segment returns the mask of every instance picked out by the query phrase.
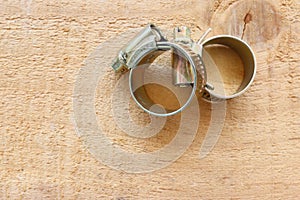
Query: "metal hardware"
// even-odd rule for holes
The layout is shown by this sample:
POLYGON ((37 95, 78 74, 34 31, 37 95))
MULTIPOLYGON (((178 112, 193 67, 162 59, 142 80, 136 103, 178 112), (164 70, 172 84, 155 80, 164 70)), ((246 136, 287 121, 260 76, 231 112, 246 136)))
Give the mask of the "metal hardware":
MULTIPOLYGON (((194 83, 194 81, 192 77, 192 72, 190 64, 180 53, 179 51, 173 50, 172 58, 173 76, 173 84, 180 87, 186 87, 194 83)), ((174 40, 175 42, 180 43, 186 44, 188 45, 197 53, 201 51, 201 43, 210 32, 211 28, 208 29, 200 38, 195 44, 191 38, 191 32, 189 28, 185 26, 180 26, 182 27, 178 27, 174 28, 174 34, 173 32, 174 40)), ((213 88, 213 86, 209 84, 211 87, 208 88, 213 88)))
POLYGON ((129 42, 122 48, 118 55, 114 60, 112 66, 113 69, 117 72, 122 72, 127 71, 130 69, 134 68, 136 65, 140 60, 136 60, 139 56, 141 54, 146 54, 149 52, 157 50, 156 43, 156 42, 160 41, 164 41, 166 40, 162 34, 159 29, 152 24, 150 24, 142 30, 129 42))
MULTIPOLYGON (((130 92, 135 102, 145 111, 153 115, 160 116, 168 116, 176 114, 182 111, 190 102, 195 94, 199 94, 206 100, 212 102, 222 101, 228 99, 236 97, 245 92, 253 81, 256 71, 256 61, 254 53, 248 44, 239 38, 227 35, 216 36, 203 41, 212 29, 208 29, 196 43, 191 38, 191 32, 189 28, 185 26, 175 28, 173 33, 174 39, 171 43, 163 35, 159 29, 152 24, 150 24, 141 31, 126 45, 122 48, 114 60, 112 67, 116 72, 123 72, 130 71, 129 76, 129 84, 130 92), (150 66, 153 61, 160 55, 167 50, 172 50, 172 71, 173 85, 182 87, 192 86, 192 91, 186 103, 176 110, 166 110, 166 113, 158 113, 150 109, 155 105, 150 99, 145 91, 135 92, 134 83, 133 73, 136 67, 140 65, 144 65, 144 67, 150 66), (219 94, 215 91, 215 87, 211 83, 207 83, 207 76, 202 57, 204 47, 215 44, 227 46, 237 52, 243 61, 245 74, 244 79, 237 92, 232 95, 219 94)), ((142 80, 143 76, 137 78, 142 80)))
POLYGON ((199 46, 211 31, 213 29, 209 28, 208 29, 200 38, 197 42, 197 43, 199 46))
MULTIPOLYGON (((172 68, 173 68, 172 72, 173 80, 173 85, 181 87, 185 87, 189 86, 194 83, 193 74, 192 76, 193 71, 189 61, 177 50, 173 48, 172 53, 172 68)), ((189 28, 185 26, 181 26, 183 27, 178 27, 174 28, 174 32, 173 33, 175 42, 189 45, 192 44, 191 36, 191 32, 189 28)))
MULTIPOLYGON (((170 49, 178 51, 183 58, 187 60, 190 64, 192 72, 192 79, 195 81, 191 84, 192 88, 192 92, 187 100, 179 109, 175 110, 166 110, 166 113, 160 113, 155 110, 151 110, 155 105, 147 95, 147 94, 144 90, 138 91, 140 92, 135 92, 136 87, 134 82, 139 80, 133 78, 133 74, 136 69, 131 69, 129 73, 129 86, 131 94, 135 102, 145 111, 152 115, 164 117, 174 115, 180 112, 186 108, 192 100, 196 92, 202 94, 204 90, 206 83, 206 74, 201 57, 198 54, 194 53, 190 46, 178 43, 164 41, 157 43, 157 51, 166 50, 170 50, 170 49)), ((149 65, 152 63, 144 63, 143 64, 149 65)), ((148 56, 152 54, 148 54, 143 56, 148 56)), ((143 77, 143 74, 140 74, 140 77, 143 77)), ((137 85, 142 85, 141 83, 137 85)), ((141 70, 141 68, 138 69, 141 70)), ((151 52, 154 53, 156 52, 151 52)))
POLYGON ((211 45, 223 45, 228 47, 234 50, 240 57, 243 62, 244 68, 244 77, 242 83, 238 89, 235 93, 231 95, 221 94, 214 91, 213 85, 206 83, 205 91, 203 94, 203 98, 208 101, 212 102, 216 102, 234 98, 239 96, 245 92, 250 86, 254 79, 256 72, 256 60, 255 55, 253 51, 249 45, 244 41, 239 38, 233 36, 227 35, 219 35, 210 38, 205 41, 201 43, 201 49, 198 53, 202 57, 204 47, 211 45))

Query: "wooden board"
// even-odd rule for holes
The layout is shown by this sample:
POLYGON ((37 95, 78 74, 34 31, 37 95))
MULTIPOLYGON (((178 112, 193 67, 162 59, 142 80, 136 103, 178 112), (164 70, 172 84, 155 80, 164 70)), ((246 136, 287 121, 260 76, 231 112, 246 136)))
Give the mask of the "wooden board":
MULTIPOLYGON (((1 1, 0 12, 0 177, 0 199, 189 199, 300 199, 300 95, 300 63, 299 59, 300 47, 300 2, 296 0, 239 0, 150 1, 140 0, 59 1, 12 0, 1 1), (177 161, 162 169, 149 173, 133 174, 113 169, 99 162, 91 153, 77 133, 74 123, 73 92, 77 76, 86 58, 102 43, 127 30, 144 26, 150 22, 170 30, 175 26, 186 25, 192 28, 192 38, 197 39, 209 26, 214 30, 209 36, 220 34, 230 34, 242 38, 252 46, 257 58, 257 73, 254 83, 246 93, 240 97, 227 102, 225 123, 219 139, 212 151, 203 159, 199 159, 199 150, 211 120, 210 104, 200 100, 201 112, 200 125, 195 138, 191 145, 177 161)), ((110 95, 117 78, 112 70, 108 69, 104 81, 99 83, 97 94, 96 113, 98 118, 106 127, 107 136, 117 145, 128 151, 137 152, 150 152, 162 148, 175 137, 179 118, 175 116, 167 119, 167 124, 159 134, 151 138, 143 140, 130 137, 120 130, 112 119, 110 95)), ((141 125, 149 123, 150 118, 131 102, 132 117, 141 125)))

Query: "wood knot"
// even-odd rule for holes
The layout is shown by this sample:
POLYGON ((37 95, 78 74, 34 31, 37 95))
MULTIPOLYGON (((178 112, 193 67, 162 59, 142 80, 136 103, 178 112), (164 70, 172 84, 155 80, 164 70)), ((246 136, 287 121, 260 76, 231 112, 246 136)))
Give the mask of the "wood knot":
POLYGON ((246 41, 249 45, 255 45, 260 48, 265 48, 268 46, 266 43, 271 41, 277 37, 281 31, 281 22, 280 8, 272 4, 271 1, 265 0, 238 0, 240 1, 235 1, 231 4, 226 1, 222 1, 222 4, 214 14, 212 19, 211 26, 214 27, 214 33, 218 33, 227 34, 239 37, 246 41))

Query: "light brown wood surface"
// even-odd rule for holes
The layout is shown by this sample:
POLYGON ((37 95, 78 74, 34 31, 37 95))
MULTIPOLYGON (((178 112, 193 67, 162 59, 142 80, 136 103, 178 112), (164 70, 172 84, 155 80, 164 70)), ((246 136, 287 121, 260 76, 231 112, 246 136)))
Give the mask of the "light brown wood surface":
MULTIPOLYGON (((299 59, 300 47, 299 39, 300 31, 300 0, 218 0, 210 1, 200 0, 182 1, 108 0, 68 1, 2 0, 0 6, 0 185, 0 199, 163 199, 300 199, 300 193, 300 63, 299 59), (79 71, 88 55, 103 42, 127 30, 144 26, 150 22, 170 29, 179 25, 186 25, 192 28, 192 36, 195 40, 210 26, 214 31, 209 35, 228 34, 241 37, 252 46, 257 58, 257 74, 254 82, 247 92, 240 97, 227 102, 226 118, 222 133, 214 149, 204 159, 199 159, 199 150, 210 122, 210 104, 200 100, 201 112, 200 125, 195 139, 192 144, 178 160, 167 167, 151 173, 132 174, 112 169, 98 161, 90 153, 76 132, 74 124, 72 98, 75 81, 79 71)), ((128 151, 145 152, 157 150, 170 142, 177 132, 179 116, 168 117, 166 126, 157 136, 144 140, 129 137, 117 128, 116 123, 111 120, 109 95, 116 75, 109 69, 99 90, 105 92, 97 95, 99 102, 96 106, 96 113, 105 125, 108 137, 128 151)), ((132 117, 141 125, 149 124, 149 117, 131 101, 132 117)))

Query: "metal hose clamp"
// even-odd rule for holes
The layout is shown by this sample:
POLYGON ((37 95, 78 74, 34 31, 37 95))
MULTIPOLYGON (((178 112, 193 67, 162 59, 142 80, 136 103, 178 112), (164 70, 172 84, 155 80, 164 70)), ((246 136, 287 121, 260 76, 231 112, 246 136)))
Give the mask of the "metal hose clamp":
MULTIPOLYGON (((255 55, 253 51, 249 45, 244 41, 239 38, 233 36, 227 35, 219 35, 208 39, 203 42, 204 38, 207 36, 211 29, 207 30, 196 44, 196 42, 191 42, 192 49, 198 54, 203 57, 204 48, 210 45, 223 45, 233 50, 238 54, 241 59, 243 63, 244 71, 244 75, 243 80, 241 84, 235 93, 230 95, 222 94, 215 91, 214 85, 210 83, 206 83, 205 90, 202 96, 205 100, 212 102, 216 102, 225 100, 237 97, 244 93, 249 87, 253 81, 255 76, 256 70, 256 60, 255 55)), ((181 61, 179 65, 177 61, 174 67, 176 68, 176 72, 173 79, 175 83, 181 86, 191 83, 190 78, 191 80, 189 73, 185 73, 185 81, 180 80, 176 77, 182 72, 189 72, 190 70, 189 66, 181 61)), ((177 54, 174 59, 179 59, 177 54)), ((206 67, 210 66, 206 63, 204 63, 206 67)), ((207 80, 210 80, 210 77, 208 75, 207 80)), ((218 70, 216 65, 214 70, 216 70, 218 70)), ((186 41, 185 39, 181 41, 186 41)), ((214 73, 218 73, 217 71, 214 73)))
POLYGON ((242 82, 234 94, 228 95, 215 92, 212 84, 207 87, 205 87, 205 91, 203 94, 203 98, 209 101, 215 102, 234 98, 239 96, 245 92, 249 88, 253 81, 256 73, 256 60, 255 55, 253 51, 249 45, 244 41, 239 38, 233 36, 227 35, 217 35, 219 36, 212 37, 204 41, 201 45, 201 51, 198 53, 202 56, 204 48, 209 45, 223 45, 228 47, 235 51, 239 56, 243 62, 244 72, 244 76, 242 82))
POLYGON ((203 64, 201 56, 193 51, 189 43, 176 42, 176 40, 173 42, 167 41, 160 31, 154 25, 150 24, 145 28, 120 51, 112 66, 113 69, 117 72, 125 72, 130 70, 129 77, 129 86, 131 94, 135 102, 145 111, 156 116, 169 116, 177 114, 186 108, 196 93, 202 93, 206 84, 206 75, 205 68, 203 64), (192 87, 192 91, 187 101, 177 110, 166 110, 166 113, 161 113, 150 110, 155 104, 148 96, 144 89, 137 92, 134 91, 134 81, 133 73, 136 67, 140 65, 144 65, 149 66, 160 55, 167 50, 173 50, 174 55, 175 51, 180 55, 180 60, 184 59, 190 66, 190 84, 192 87))

